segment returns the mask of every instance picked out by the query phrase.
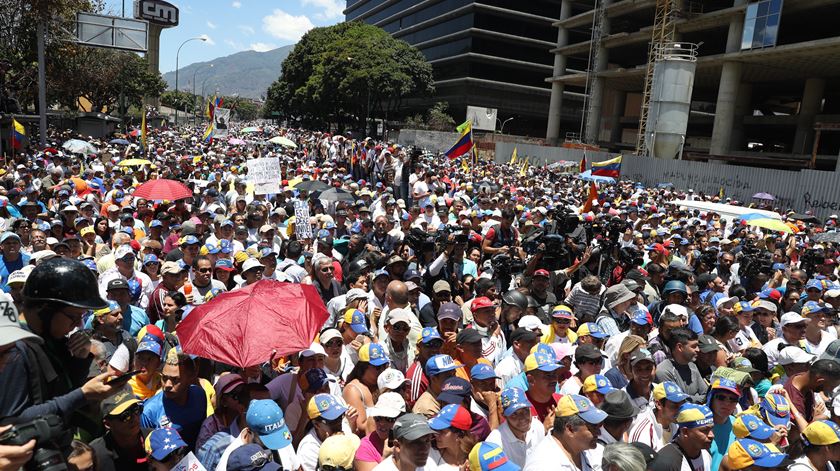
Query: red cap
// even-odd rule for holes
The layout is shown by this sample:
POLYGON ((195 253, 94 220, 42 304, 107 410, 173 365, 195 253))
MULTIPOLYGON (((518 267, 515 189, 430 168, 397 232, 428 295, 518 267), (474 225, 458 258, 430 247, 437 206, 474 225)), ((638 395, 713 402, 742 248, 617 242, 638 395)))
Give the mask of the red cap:
POLYGON ((547 270, 543 269, 539 269, 535 271, 533 276, 535 277, 539 276, 550 277, 550 273, 547 270))
MULTIPOLYGON (((661 254, 669 255, 669 251, 663 245, 663 244, 658 243, 653 245, 653 250, 661 254)), ((669 245, 674 243, 673 242, 673 241, 668 241, 669 245)))
POLYGON ((473 311, 484 308, 495 307, 495 305, 489 298, 485 296, 475 298, 472 302, 471 307, 473 311))

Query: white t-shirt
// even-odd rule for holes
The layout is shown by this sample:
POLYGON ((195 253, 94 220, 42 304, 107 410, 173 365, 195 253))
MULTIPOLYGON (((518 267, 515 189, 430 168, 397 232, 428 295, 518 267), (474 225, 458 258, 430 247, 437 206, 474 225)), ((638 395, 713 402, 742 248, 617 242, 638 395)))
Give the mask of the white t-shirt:
POLYGON ((832 341, 837 339, 836 333, 836 329, 831 329, 827 331, 821 331, 821 336, 820 340, 818 344, 813 344, 806 339, 805 338, 806 351, 817 356, 822 355, 825 351, 828 346, 832 341))
POLYGON ((525 466, 527 457, 546 436, 544 426, 536 417, 532 417, 531 427, 526 433, 524 441, 517 438, 510 429, 508 422, 505 422, 490 433, 486 440, 487 442, 497 444, 503 449, 510 460, 521 467, 525 466))
POLYGON ((429 455, 429 461, 434 462, 435 468, 439 471, 457 471, 461 468, 457 465, 455 465, 446 463, 440 452, 436 448, 431 448, 429 455))
POLYGON ((582 452, 581 465, 580 469, 569 459, 555 438, 551 436, 548 436, 538 444, 531 455, 527 459, 523 471, 544 471, 549 470, 572 471, 601 471, 603 451, 603 446, 598 444, 596 448, 582 452))
POLYGON ((741 327, 735 337, 727 342, 729 347, 732 352, 739 353, 755 345, 760 345, 759 341, 751 327, 741 327))
MULTIPOLYGON (((393 456, 389 456, 372 469, 375 471, 399 471, 394 462, 393 456)), ((430 455, 426 463, 423 467, 416 468, 416 471, 435 471, 438 469, 435 463, 431 458, 431 454, 432 450, 430 450, 430 455)))
POLYGON ((633 422, 628 432, 628 442, 641 442, 647 444, 656 451, 658 451, 671 441, 678 428, 676 424, 672 424, 667 432, 664 429, 656 420, 653 407, 651 407, 640 413, 633 422))
MULTIPOLYGON (((815 468, 807 457, 804 455, 794 460, 794 463, 788 467, 788 471, 820 471, 815 468)), ((827 462, 826 465, 826 471, 835 471, 835 469, 831 462, 827 462)))

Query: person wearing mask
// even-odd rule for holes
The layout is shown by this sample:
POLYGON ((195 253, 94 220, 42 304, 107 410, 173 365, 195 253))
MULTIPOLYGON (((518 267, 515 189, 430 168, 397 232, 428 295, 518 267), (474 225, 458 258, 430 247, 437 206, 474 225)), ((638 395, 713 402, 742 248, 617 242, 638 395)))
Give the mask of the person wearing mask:
POLYGON ((523 471, 540 471, 548 469, 569 471, 589 469, 598 469, 603 453, 603 447, 597 441, 603 421, 607 418, 607 414, 593 405, 587 398, 577 395, 569 395, 561 398, 554 413, 556 417, 548 435, 537 446, 527 460, 523 471))
POLYGON ((674 441, 662 447, 649 467, 650 471, 714 470, 719 468, 711 467, 712 460, 709 451, 714 435, 712 429, 712 413, 707 406, 688 403, 681 406, 674 420, 678 427, 674 441))
POLYGON ((392 429, 394 440, 392 455, 386 458, 372 470, 377 471, 423 471, 436 469, 434 462, 430 459, 431 441, 436 432, 430 428, 426 417, 413 413, 409 413, 397 418, 392 429))
POLYGON ((689 395, 694 402, 703 402, 708 389, 708 385, 700 373, 694 361, 699 349, 697 333, 685 328, 679 328, 670 332, 669 346, 672 356, 657 365, 656 372, 656 379, 660 382, 670 381, 678 385, 682 391, 689 395))
POLYGON ((672 441, 677 431, 678 425, 674 421, 681 407, 690 398, 673 382, 664 382, 654 386, 652 391, 653 405, 642 412, 632 425, 628 433, 629 441, 644 443, 656 452, 672 441))

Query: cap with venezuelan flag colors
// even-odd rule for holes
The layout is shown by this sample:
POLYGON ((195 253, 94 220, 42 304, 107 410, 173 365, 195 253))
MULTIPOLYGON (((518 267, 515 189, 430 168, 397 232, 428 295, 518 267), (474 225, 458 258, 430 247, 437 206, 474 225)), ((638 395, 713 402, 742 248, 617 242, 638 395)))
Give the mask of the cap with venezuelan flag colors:
POLYGON ((469 454, 469 458, 470 470, 477 471, 520 471, 520 467, 508 459, 502 448, 494 443, 486 442, 480 442, 473 447, 469 454))
POLYGON ((381 366, 390 363, 390 359, 386 356, 385 349, 380 344, 374 343, 368 343, 359 348, 359 361, 363 361, 375 366, 381 366))
POLYGON ((589 399, 584 396, 576 395, 566 395, 559 400, 556 407, 556 415, 559 417, 567 417, 575 415, 579 415, 583 420, 591 424, 600 424, 606 419, 607 415, 604 411, 597 409, 593 403, 589 399))

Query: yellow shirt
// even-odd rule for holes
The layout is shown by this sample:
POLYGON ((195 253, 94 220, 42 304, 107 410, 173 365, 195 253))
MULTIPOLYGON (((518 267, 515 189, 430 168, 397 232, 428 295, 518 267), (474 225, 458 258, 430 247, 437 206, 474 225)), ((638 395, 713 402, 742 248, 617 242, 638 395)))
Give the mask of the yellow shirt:
POLYGON ((138 399, 143 400, 149 399, 157 393, 161 388, 160 373, 156 372, 152 374, 151 379, 148 384, 140 381, 138 376, 136 375, 130 378, 128 382, 132 389, 133 393, 138 399))

